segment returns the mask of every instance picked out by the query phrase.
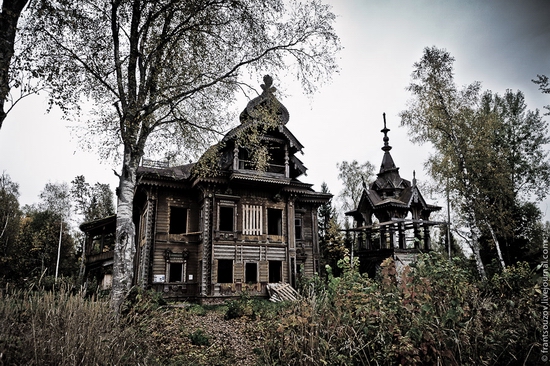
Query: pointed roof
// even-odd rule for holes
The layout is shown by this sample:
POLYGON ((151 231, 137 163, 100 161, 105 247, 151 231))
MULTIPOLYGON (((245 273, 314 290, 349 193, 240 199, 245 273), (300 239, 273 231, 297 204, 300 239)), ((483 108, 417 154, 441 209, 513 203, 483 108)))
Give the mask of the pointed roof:
POLYGON ((357 216, 364 212, 378 216, 383 217, 388 220, 396 215, 405 217, 407 213, 413 206, 421 208, 422 212, 427 213, 441 209, 438 206, 427 204, 416 185, 416 179, 414 171, 412 185, 410 181, 402 178, 399 173, 399 169, 395 164, 390 152, 392 148, 389 144, 388 130, 385 113, 383 114, 384 128, 380 131, 384 134, 383 141, 385 145, 381 148, 384 152, 380 169, 376 179, 369 187, 364 189, 361 199, 356 209, 345 214, 358 217, 357 216))
POLYGON ((386 116, 384 112, 383 115, 384 127, 381 131, 384 135, 383 142, 384 140, 384 145, 382 148, 384 154, 381 165, 379 175, 387 171, 393 170, 397 170, 400 168, 396 168, 395 164, 391 156, 390 151, 393 148, 389 144, 389 138, 387 134, 390 130, 386 126, 386 116))

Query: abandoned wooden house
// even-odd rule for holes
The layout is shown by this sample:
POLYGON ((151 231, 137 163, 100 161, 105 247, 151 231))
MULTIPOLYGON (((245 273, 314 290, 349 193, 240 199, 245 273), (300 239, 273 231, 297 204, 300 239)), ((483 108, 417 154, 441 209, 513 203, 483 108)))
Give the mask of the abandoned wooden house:
POLYGON ((356 209, 345 214, 354 218, 355 223, 353 231, 357 234, 358 247, 355 253, 359 259, 361 272, 374 276, 380 263, 387 258, 392 257, 395 261, 397 267, 409 264, 414 261, 418 253, 431 250, 430 226, 446 224, 441 222, 430 221, 431 212, 440 211, 441 207, 427 203, 423 197, 416 183, 416 179, 414 171, 412 182, 401 177, 390 153, 392 148, 389 144, 388 130, 384 113, 384 127, 381 131, 384 135, 383 140, 384 144, 382 148, 384 152, 381 165, 375 181, 368 186, 364 184, 362 195, 356 209))
MULTIPOLYGON (((263 86, 263 93, 249 102, 240 115, 240 125, 230 131, 216 147, 217 151, 217 168, 215 174, 199 175, 195 173, 194 164, 171 166, 146 162, 138 169, 138 182, 134 202, 134 218, 136 229, 135 284, 162 292, 166 298, 195 300, 205 302, 219 300, 237 296, 244 291, 253 296, 267 296, 267 284, 272 283, 287 283, 294 285, 298 275, 311 276, 319 270, 319 248, 317 232, 317 207, 330 199, 332 195, 313 191, 312 186, 297 179, 307 171, 305 167, 295 155, 304 148, 286 126, 289 119, 289 111, 274 97, 271 77, 265 76, 263 86), (268 119, 271 123, 261 134, 261 143, 268 148, 267 166, 259 170, 252 162, 251 152, 241 138, 251 126, 265 124, 268 119)), ((113 257, 112 248, 115 216, 101 220, 84 224, 80 227, 87 235, 85 250, 86 275, 105 287, 109 287, 113 257)))

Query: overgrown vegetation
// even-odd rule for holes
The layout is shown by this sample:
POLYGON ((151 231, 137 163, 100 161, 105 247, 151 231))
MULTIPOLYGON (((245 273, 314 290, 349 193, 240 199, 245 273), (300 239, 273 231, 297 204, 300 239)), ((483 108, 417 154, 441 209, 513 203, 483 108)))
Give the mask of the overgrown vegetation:
POLYGON ((139 336, 140 328, 128 326, 125 322, 117 322, 109 310, 107 303, 91 299, 87 300, 64 289, 56 291, 8 290, 0 292, 0 364, 13 365, 73 365, 92 364, 103 365, 146 364, 151 357, 148 345, 144 338, 139 336))
POLYGON ((448 365, 536 365, 541 355, 540 299, 541 289, 537 275, 525 262, 510 267, 488 281, 479 282, 474 268, 465 267, 460 261, 450 262, 436 253, 420 256, 414 266, 398 274, 391 259, 384 262, 377 278, 371 279, 359 274, 348 258, 340 261, 342 277, 333 277, 330 273, 327 281, 317 277, 301 284, 302 300, 293 303, 275 304, 245 295, 222 306, 167 305, 155 292, 132 290, 118 321, 113 317, 106 302, 91 298, 85 299, 63 287, 50 291, 4 289, 0 294, 0 364, 44 364, 69 365, 81 364, 190 365, 397 365, 439 364, 448 365))
POLYGON ((536 364, 540 355, 539 299, 540 288, 534 280, 533 273, 525 263, 508 268, 491 281, 481 285, 474 280, 471 272, 433 254, 420 257, 416 265, 397 274, 392 260, 384 261, 378 280, 369 279, 352 270, 348 259, 342 278, 331 277, 326 284, 317 280, 311 283, 310 296, 284 311, 268 331, 262 360, 263 364, 300 365, 391 365, 402 364, 489 365, 536 364))

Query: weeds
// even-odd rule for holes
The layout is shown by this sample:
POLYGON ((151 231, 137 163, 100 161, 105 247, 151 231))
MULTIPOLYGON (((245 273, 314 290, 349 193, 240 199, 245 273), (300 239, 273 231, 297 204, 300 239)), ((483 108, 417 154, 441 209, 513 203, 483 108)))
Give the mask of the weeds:
POLYGON ((391 260, 384 262, 378 280, 367 278, 354 271, 352 266, 342 263, 343 275, 338 279, 329 275, 327 283, 315 279, 302 286, 303 300, 284 310, 277 319, 267 324, 262 362, 271 365, 409 365, 432 364, 459 365, 493 365, 536 364, 540 351, 538 323, 539 315, 537 289, 533 274, 525 264, 511 267, 488 283, 480 284, 473 281, 468 271, 434 254, 421 256, 415 265, 399 274, 391 260))
POLYGON ((56 291, 34 291, 12 290, 0 295, 0 364, 29 365, 40 365, 49 364, 53 365, 112 364, 146 364, 148 358, 146 345, 133 329, 115 321, 106 302, 87 300, 64 289, 56 291))

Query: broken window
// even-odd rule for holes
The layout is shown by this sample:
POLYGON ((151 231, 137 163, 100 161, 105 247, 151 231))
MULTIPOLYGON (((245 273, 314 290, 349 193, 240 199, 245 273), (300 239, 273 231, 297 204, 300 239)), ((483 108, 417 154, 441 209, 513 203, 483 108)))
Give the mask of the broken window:
POLYGON ((234 231, 234 206, 220 206, 219 209, 219 231, 234 231))
POLYGON ((302 238, 302 218, 300 217, 296 217, 295 220, 295 239, 297 240, 301 240, 302 238))
POLYGON ((168 264, 169 268, 169 275, 168 282, 183 282, 184 276, 183 272, 184 268, 184 267, 183 263, 170 263, 168 264))
POLYGON ((282 281, 282 262, 280 261, 269 261, 269 283, 277 283, 282 281))
POLYGON ((262 206, 255 205, 251 205, 243 204, 243 233, 246 235, 263 235, 262 226, 262 221, 263 217, 262 212, 262 206))
POLYGON ((187 208, 180 207, 174 206, 170 206, 170 221, 169 234, 183 234, 187 232, 187 208))
POLYGON ((233 260, 222 259, 218 259, 218 283, 233 283, 233 260))
POLYGON ((246 263, 245 266, 245 282, 248 283, 258 283, 257 278, 258 272, 257 267, 258 269, 257 263, 246 263))
POLYGON ((278 209, 276 209, 268 208, 267 212, 268 218, 268 235, 282 235, 282 210, 278 209))

